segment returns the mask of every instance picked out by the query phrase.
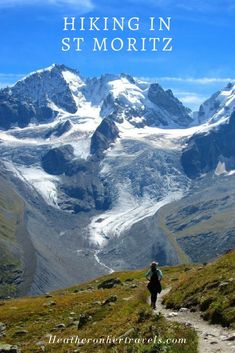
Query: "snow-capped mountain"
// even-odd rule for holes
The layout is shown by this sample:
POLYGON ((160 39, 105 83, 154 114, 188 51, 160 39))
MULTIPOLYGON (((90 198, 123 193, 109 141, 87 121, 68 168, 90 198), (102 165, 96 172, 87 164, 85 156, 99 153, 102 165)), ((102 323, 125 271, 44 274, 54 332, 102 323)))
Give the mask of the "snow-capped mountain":
MULTIPOLYGON (((109 188, 102 175, 102 170, 107 170, 97 160, 102 160, 104 154, 115 141, 129 139, 150 144, 149 138, 152 133, 156 133, 155 127, 174 128, 188 126, 192 121, 189 110, 175 97, 170 90, 165 91, 157 84, 150 84, 138 82, 128 75, 104 75, 99 78, 88 79, 82 78, 78 72, 61 65, 53 65, 48 68, 34 72, 16 83, 13 87, 3 89, 0 94, 0 125, 3 129, 0 137, 5 142, 2 146, 2 156, 7 162, 11 161, 16 173, 34 187, 49 204, 67 211, 75 212, 105 209, 110 208, 111 198, 109 188), (39 180, 35 178, 36 174, 41 175, 39 180), (99 176, 90 178, 90 174, 99 176), (41 187, 44 182, 47 187, 41 187)), ((118 194, 118 188, 112 186, 112 194, 118 194)), ((154 136, 152 144, 156 143, 154 136)), ((145 179, 145 174, 140 177, 145 179)), ((154 187, 150 193, 154 193, 154 187)), ((138 193, 143 196, 144 192, 138 193)), ((146 188, 145 184, 141 189, 146 188)))
POLYGON ((189 256, 180 249, 173 235, 165 234, 154 220, 154 216, 164 206, 189 195, 192 191, 192 185, 203 175, 218 175, 218 164, 226 162, 225 170, 230 173, 233 169, 235 157, 233 133, 234 86, 230 85, 202 105, 197 116, 200 124, 193 121, 191 112, 168 90, 163 90, 158 83, 152 84, 139 81, 126 74, 114 75, 107 74, 97 78, 83 78, 78 72, 63 65, 53 65, 48 68, 34 72, 10 87, 0 90, 0 133, 1 173, 13 182, 27 205, 27 227, 37 254, 38 264, 31 292, 36 293, 72 283, 113 269, 141 267, 154 258, 158 258, 165 264, 179 263, 189 256), (87 266, 95 270, 91 274, 86 270, 87 266), (77 271, 78 267, 84 269, 78 276, 77 271))
POLYGON ((130 76, 124 74, 118 75, 104 75, 99 78, 89 79, 85 79, 81 78, 78 72, 68 68, 63 65, 53 65, 50 67, 36 72, 17 82, 13 87, 2 90, 0 97, 0 127, 7 129, 13 126, 26 127, 32 122, 43 123, 53 121, 64 113, 75 114, 79 119, 82 108, 89 114, 88 109, 99 108, 99 115, 103 118, 107 117, 111 115, 114 120, 120 122, 124 119, 128 120, 133 126, 139 126, 186 127, 191 123, 190 110, 184 107, 180 101, 175 97, 170 90, 165 91, 157 84, 148 84, 136 81, 130 76))
POLYGON ((198 120, 201 128, 190 138, 186 146, 183 150, 181 161, 185 172, 191 179, 210 172, 223 173, 230 172, 235 169, 235 147, 234 140, 235 132, 234 128, 235 112, 235 85, 230 83, 223 89, 216 93, 200 106, 198 114, 198 120))
POLYGON ((181 161, 185 172, 190 178, 197 178, 210 172, 223 173, 230 172, 235 170, 235 145, 234 141, 235 131, 235 112, 233 112, 227 123, 220 125, 219 128, 213 128, 207 133, 199 133, 192 136, 189 140, 187 146, 183 150, 181 161))
POLYGON ((235 84, 229 83, 225 88, 218 92, 213 95, 200 106, 198 114, 198 120, 199 124, 207 122, 211 124, 218 122, 222 122, 227 120, 231 115, 234 110, 235 106, 235 84))

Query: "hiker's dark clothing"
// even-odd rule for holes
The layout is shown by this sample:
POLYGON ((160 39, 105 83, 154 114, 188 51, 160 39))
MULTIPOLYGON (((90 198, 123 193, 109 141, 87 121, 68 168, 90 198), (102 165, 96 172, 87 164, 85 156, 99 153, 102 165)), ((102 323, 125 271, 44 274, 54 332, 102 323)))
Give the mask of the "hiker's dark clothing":
POLYGON ((151 305, 155 310, 156 306, 157 294, 161 292, 161 285, 160 281, 163 276, 161 271, 158 269, 154 270, 149 270, 147 274, 146 273, 146 277, 149 281, 148 285, 147 286, 151 294, 151 305))
POLYGON ((149 293, 151 293, 151 305, 153 309, 156 309, 156 305, 157 297, 158 292, 157 291, 153 291, 149 293))

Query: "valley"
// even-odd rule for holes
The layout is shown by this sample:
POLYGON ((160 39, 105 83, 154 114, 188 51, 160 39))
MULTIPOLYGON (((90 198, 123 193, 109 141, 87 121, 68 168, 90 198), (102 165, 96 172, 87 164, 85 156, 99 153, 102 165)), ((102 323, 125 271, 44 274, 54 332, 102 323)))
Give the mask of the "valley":
MULTIPOLYGON (((33 260, 31 284, 27 294, 32 295, 70 286, 116 270, 144 268, 154 258, 162 265, 210 261, 234 246, 234 176, 235 164, 234 123, 235 89, 233 84, 228 85, 205 102, 194 114, 179 101, 170 90, 165 90, 157 83, 145 83, 126 74, 115 75, 105 74, 98 78, 85 78, 77 71, 62 65, 53 66, 33 72, 12 86, 0 90, 0 151, 1 155, 0 170, 4 182, 8 181, 12 192, 18 194, 25 206, 24 220, 25 228, 23 242, 32 244, 32 254, 33 260)), ((0 240, 5 236, 1 233, 0 240)))
POLYGON ((89 353, 94 350, 100 353, 118 352, 143 353, 150 353, 154 351, 174 353, 215 353, 219 351, 223 353, 234 352, 234 328, 235 323, 234 300, 234 288, 235 282, 233 277, 235 262, 234 251, 229 251, 215 261, 205 264, 191 264, 166 267, 160 267, 164 275, 162 283, 163 289, 157 302, 157 310, 152 310, 149 304, 149 293, 146 287, 146 269, 118 272, 96 278, 95 280, 75 285, 69 288, 53 291, 40 296, 0 301, 1 313, 1 338, 0 349, 15 349, 15 353, 27 353, 44 351, 65 353, 69 351, 74 352, 89 353))

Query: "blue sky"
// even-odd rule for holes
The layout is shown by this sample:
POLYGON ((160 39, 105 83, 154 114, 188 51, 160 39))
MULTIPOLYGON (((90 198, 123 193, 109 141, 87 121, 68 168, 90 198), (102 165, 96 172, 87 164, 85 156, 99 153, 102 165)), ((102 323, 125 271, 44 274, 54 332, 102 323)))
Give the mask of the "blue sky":
MULTIPOLYGON (((156 80, 165 88, 172 88, 175 94, 187 105, 195 109, 202 101, 235 77, 234 69, 235 37, 235 0, 114 0, 0 0, 0 34, 1 44, 0 67, 0 86, 11 84, 25 74, 53 63, 63 63, 80 71, 82 76, 96 76, 106 72, 115 73, 123 72, 152 81, 156 80), (160 52, 105 52, 93 53, 89 48, 89 44, 96 33, 83 32, 86 42, 84 51, 80 52, 71 51, 67 52, 61 52, 61 40, 65 35, 63 29, 63 16, 87 17, 91 16, 110 17, 114 16, 119 17, 123 16, 127 18, 135 16, 140 17, 141 25, 141 31, 130 36, 152 36, 144 25, 150 16, 172 16, 171 35, 173 39, 173 51, 168 53, 160 52)), ((100 34, 111 38, 118 35, 112 31, 100 34)), ((126 30, 120 35, 124 38, 130 35, 130 31, 126 30)), ((65 36, 80 36, 79 30, 76 35, 71 32, 65 36)))

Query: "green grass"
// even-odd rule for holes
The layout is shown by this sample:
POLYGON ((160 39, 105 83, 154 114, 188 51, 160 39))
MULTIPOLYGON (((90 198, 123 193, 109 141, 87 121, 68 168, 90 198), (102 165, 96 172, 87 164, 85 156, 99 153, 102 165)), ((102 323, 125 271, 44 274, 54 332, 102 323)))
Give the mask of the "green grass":
MULTIPOLYGON (((118 338, 131 329, 131 333, 127 336, 133 339, 151 339, 155 337, 156 342, 145 344, 140 343, 100 344, 88 343, 79 348, 79 352, 120 353, 197 353, 197 335, 192 329, 180 324, 166 321, 161 315, 153 315, 147 301, 148 294, 144 277, 145 271, 141 271, 122 272, 102 277, 96 280, 67 289, 53 292, 51 299, 44 296, 30 297, 5 301, 1 308, 0 320, 7 325, 6 335, 3 342, 20 346, 23 353, 32 353, 41 352, 41 348, 36 343, 40 341, 45 342, 46 352, 64 353, 74 352, 76 345, 72 344, 48 344, 48 334, 55 335, 61 338, 76 336, 80 338, 104 338, 108 336, 118 338), (111 289, 97 289, 98 284, 104 280, 113 277, 119 277, 122 283, 111 289), (72 316, 75 320, 79 320, 79 315, 84 313, 91 317, 86 324, 79 329, 72 325, 72 316), (117 295, 117 301, 110 305, 101 305, 95 301, 102 302, 112 295, 117 295), (167 343, 165 339, 186 339, 186 343, 167 343), (26 334, 16 337, 15 332, 20 329, 28 330, 26 334), (55 326, 61 323, 65 324, 65 329, 54 331, 55 326), (43 305, 53 300, 56 304, 51 306, 43 305), (136 284, 137 288, 131 288, 132 284, 136 284)), ((186 267, 180 266, 175 268, 163 268, 167 278, 166 285, 179 276, 180 272, 186 267)))
POLYGON ((225 255, 220 257, 215 261, 202 267, 196 267, 190 271, 183 273, 178 282, 174 284, 169 294, 165 297, 164 302, 168 308, 175 308, 186 307, 201 310, 204 318, 212 323, 218 323, 224 326, 235 328, 235 250, 229 252, 225 255))

